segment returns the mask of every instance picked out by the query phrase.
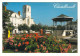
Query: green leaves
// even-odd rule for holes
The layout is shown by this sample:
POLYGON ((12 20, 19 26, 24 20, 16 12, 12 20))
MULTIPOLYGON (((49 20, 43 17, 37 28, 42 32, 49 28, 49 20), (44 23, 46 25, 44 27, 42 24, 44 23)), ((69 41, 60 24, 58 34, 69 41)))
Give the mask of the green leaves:
POLYGON ((62 48, 67 48, 68 45, 66 45, 66 43, 63 41, 60 42, 59 40, 51 38, 51 36, 49 37, 48 35, 46 38, 45 37, 42 37, 42 38, 37 38, 37 41, 35 40, 36 38, 34 38, 35 36, 33 37, 33 36, 32 37, 26 37, 26 34, 22 34, 22 35, 16 35, 14 36, 16 38, 10 39, 13 40, 13 42, 10 41, 7 43, 4 41, 4 46, 9 49, 18 49, 20 51, 30 52, 31 51, 31 52, 41 52, 41 53, 45 53, 47 50, 49 53, 54 53, 55 52, 55 53, 59 53, 60 52, 60 47, 62 47, 62 48), (10 45, 9 43, 13 43, 13 45, 10 45), (30 43, 28 44, 28 43, 30 43), (15 46, 15 45, 17 45, 15 46), (19 45, 21 45, 19 46, 19 45), (10 46, 8 47, 8 46, 10 46), (24 39, 24 40, 23 39, 24 39), (59 42, 58 42, 59 41, 59 42), (25 49, 26 48, 26 49, 25 49), (26 50, 26 51, 25 50, 26 50))
POLYGON ((25 24, 21 25, 19 25, 18 28, 20 31, 23 30, 29 30, 30 28, 25 24))

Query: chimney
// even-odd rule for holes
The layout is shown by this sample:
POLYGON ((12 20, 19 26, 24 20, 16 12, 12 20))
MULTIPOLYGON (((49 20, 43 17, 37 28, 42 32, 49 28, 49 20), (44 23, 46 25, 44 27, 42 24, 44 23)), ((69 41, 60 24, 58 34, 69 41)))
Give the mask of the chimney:
POLYGON ((18 15, 20 16, 20 11, 18 11, 18 15))
POLYGON ((6 10, 6 5, 5 7, 5 12, 6 10))

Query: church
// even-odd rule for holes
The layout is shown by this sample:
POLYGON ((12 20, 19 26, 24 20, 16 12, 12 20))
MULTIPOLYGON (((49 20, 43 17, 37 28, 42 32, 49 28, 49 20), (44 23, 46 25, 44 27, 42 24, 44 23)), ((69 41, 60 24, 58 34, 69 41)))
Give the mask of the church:
POLYGON ((18 26, 22 24, 25 24, 29 26, 29 28, 32 24, 36 24, 35 23, 31 17, 31 6, 29 5, 24 5, 23 8, 23 16, 20 15, 20 11, 17 12, 19 13, 12 13, 11 18, 10 16, 10 21, 14 24, 12 25, 16 28, 13 30, 13 34, 21 32, 18 30, 18 26))

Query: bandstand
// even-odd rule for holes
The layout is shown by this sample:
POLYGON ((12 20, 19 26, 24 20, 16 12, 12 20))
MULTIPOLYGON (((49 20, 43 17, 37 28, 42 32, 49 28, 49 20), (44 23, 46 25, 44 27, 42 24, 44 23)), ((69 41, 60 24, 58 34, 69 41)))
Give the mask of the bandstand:
POLYGON ((53 20, 53 25, 56 28, 52 31, 56 33, 55 36, 58 36, 58 32, 60 36, 60 33, 61 33, 61 36, 67 36, 67 33, 70 33, 69 37, 71 35, 73 35, 73 30, 71 29, 71 26, 72 24, 70 24, 68 25, 69 22, 71 22, 72 23, 73 17, 70 17, 63 14, 62 14, 52 19, 53 20), (61 30, 59 30, 57 29, 57 25, 59 25, 60 24, 62 27, 63 25, 65 26, 65 29, 61 29, 61 30), (62 32, 62 33, 61 33, 62 32))

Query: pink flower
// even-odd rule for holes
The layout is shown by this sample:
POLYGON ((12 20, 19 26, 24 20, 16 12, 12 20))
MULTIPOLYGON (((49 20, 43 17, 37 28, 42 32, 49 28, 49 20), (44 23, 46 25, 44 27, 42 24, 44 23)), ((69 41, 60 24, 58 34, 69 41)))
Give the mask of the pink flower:
POLYGON ((10 40, 11 40, 11 38, 7 38, 10 40))
POLYGON ((68 48, 64 48, 64 52, 67 53, 68 52, 68 48))
POLYGON ((19 49, 15 49, 16 53, 18 50, 19 49))
POLYGON ((27 48, 23 49, 26 51, 27 51, 27 48))
POLYGON ((17 44, 14 44, 14 46, 17 46, 17 44))
POLYGON ((8 43, 11 45, 13 45, 13 43, 11 42, 8 43))
POLYGON ((46 50, 46 47, 43 47, 43 50, 46 50))
POLYGON ((4 47, 2 47, 2 50, 4 50, 4 47))
POLYGON ((42 43, 41 46, 42 47, 43 47, 42 43))
POLYGON ((71 47, 71 44, 69 42, 68 49, 72 48, 71 47))
POLYGON ((48 53, 48 50, 45 52, 48 53))
POLYGON ((12 42, 14 42, 14 40, 9 40, 12 42))
POLYGON ((44 47, 44 50, 46 50, 46 47, 44 47))
POLYGON ((14 37, 11 37, 12 40, 14 37))

